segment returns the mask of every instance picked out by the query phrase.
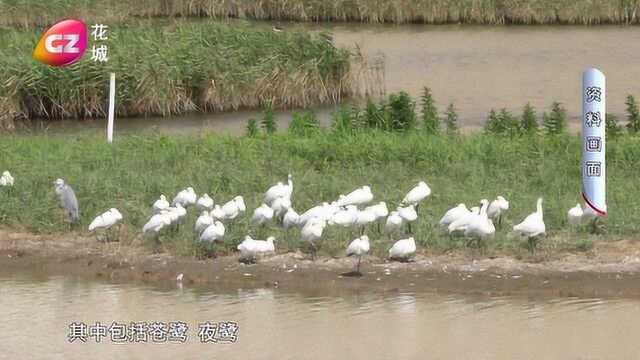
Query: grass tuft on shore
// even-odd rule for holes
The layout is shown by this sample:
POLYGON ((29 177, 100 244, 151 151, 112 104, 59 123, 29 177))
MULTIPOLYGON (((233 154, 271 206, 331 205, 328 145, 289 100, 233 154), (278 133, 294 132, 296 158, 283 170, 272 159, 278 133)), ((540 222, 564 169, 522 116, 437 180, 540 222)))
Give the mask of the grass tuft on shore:
POLYGON ((353 57, 348 50, 338 49, 321 37, 302 32, 275 33, 268 30, 257 30, 248 24, 229 25, 210 22, 189 23, 179 22, 163 26, 149 24, 130 27, 111 27, 109 34, 109 62, 98 63, 91 60, 91 48, 80 62, 65 68, 56 68, 40 64, 30 58, 38 35, 36 31, 22 32, 16 31, 0 32, 0 46, 7 51, 0 52, 0 116, 50 119, 100 117, 105 116, 109 71, 117 74, 117 107, 119 116, 180 114, 191 111, 222 111, 269 106, 276 108, 306 107, 319 104, 333 104, 358 93, 361 85, 357 81, 364 70, 351 64, 353 57))
MULTIPOLYGON (((247 215, 227 228, 226 243, 219 251, 232 251, 248 232, 263 238, 273 234, 279 239, 278 248, 284 250, 302 247, 297 230, 286 233, 275 225, 262 229, 249 228, 248 221, 251 211, 261 204, 264 191, 277 181, 283 181, 290 172, 294 177, 293 207, 301 212, 320 202, 334 200, 340 195, 366 183, 371 186, 377 201, 385 200, 392 209, 418 180, 426 180, 434 192, 420 208, 420 218, 414 226, 415 236, 421 247, 440 251, 464 246, 462 239, 451 239, 440 232, 436 225, 443 212, 461 202, 473 207, 480 199, 504 195, 511 203, 504 227, 488 245, 490 250, 520 251, 524 249, 522 242, 508 234, 510 227, 535 210, 535 199, 542 195, 549 238, 542 241, 542 247, 583 249, 594 238, 584 231, 576 232, 566 225, 566 211, 580 201, 581 179, 580 167, 581 139, 575 135, 505 137, 482 134, 467 136, 430 136, 419 130, 393 133, 372 129, 360 129, 338 136, 330 129, 314 129, 301 136, 288 132, 240 138, 210 134, 192 137, 146 136, 122 136, 111 146, 99 137, 4 136, 0 138, 0 170, 9 169, 16 179, 15 188, 0 188, 0 225, 47 233, 67 231, 53 191, 53 180, 62 176, 76 191, 81 205, 82 233, 95 216, 112 207, 118 208, 125 216, 125 237, 132 239, 139 236, 141 227, 150 216, 150 205, 162 193, 172 198, 183 187, 193 186, 199 194, 208 192, 219 204, 241 193, 249 206, 247 215)), ((609 214, 606 219, 606 234, 598 236, 608 239, 635 236, 640 230, 637 220, 640 212, 636 194, 640 193, 640 137, 625 136, 610 140, 607 145, 608 201, 609 214)), ((187 223, 178 234, 164 239, 164 248, 177 254, 194 255, 198 252, 192 228, 197 213, 191 209, 187 223)), ((322 244, 323 252, 340 255, 353 235, 331 228, 322 244)), ((373 228, 369 230, 374 254, 383 255, 391 242, 386 235, 379 235, 373 228)))

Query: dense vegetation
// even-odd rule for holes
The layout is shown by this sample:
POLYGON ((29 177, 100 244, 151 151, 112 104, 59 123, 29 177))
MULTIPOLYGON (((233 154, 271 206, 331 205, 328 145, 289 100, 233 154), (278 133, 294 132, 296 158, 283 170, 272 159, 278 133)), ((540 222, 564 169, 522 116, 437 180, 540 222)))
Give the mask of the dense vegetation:
POLYGON ((75 16, 91 21, 100 21, 111 23, 135 21, 136 18, 181 17, 237 18, 269 20, 320 21, 352 21, 376 23, 388 22, 395 23, 436 23, 514 24, 636 24, 639 20, 640 1, 636 0, 473 0, 417 0, 413 1, 393 0, 275 0, 259 1, 237 0, 148 0, 128 1, 106 0, 54 0, 50 1, 28 0, 0 0, 0 25, 28 27, 46 25, 61 18, 75 16))
MULTIPOLYGON (((149 136, 123 136, 110 146, 102 138, 88 137, 4 136, 0 138, 0 170, 10 169, 17 180, 13 189, 0 189, 0 223, 6 226, 23 227, 35 232, 59 232, 67 229, 53 193, 52 181, 61 176, 75 188, 81 203, 82 233, 93 217, 111 207, 117 207, 126 215, 122 241, 139 238, 141 228, 150 215, 150 206, 161 193, 171 196, 186 186, 193 186, 199 194, 207 192, 220 204, 241 193, 246 199, 249 211, 241 220, 227 226, 225 245, 218 247, 219 251, 230 251, 249 232, 261 238, 273 233, 281 241, 277 244, 281 251, 300 247, 297 230, 286 233, 275 225, 262 229, 251 228, 248 223, 251 211, 261 203, 263 191, 292 172, 294 179, 293 207, 301 212, 322 201, 329 201, 364 184, 371 185, 377 201, 385 200, 392 209, 416 182, 423 179, 433 188, 433 194, 420 209, 420 218, 413 228, 420 246, 437 252, 459 246, 465 242, 443 235, 435 224, 447 209, 461 202, 471 206, 483 198, 507 197, 512 202, 504 227, 488 245, 490 251, 524 251, 524 243, 509 233, 509 228, 535 209, 535 199, 542 195, 549 237, 541 245, 543 249, 586 249, 597 236, 612 239, 637 235, 640 208, 635 200, 640 190, 640 137, 621 134, 607 142, 608 203, 609 213, 603 235, 588 235, 584 229, 577 233, 566 224, 566 211, 580 201, 581 179, 581 137, 572 134, 530 130, 504 133, 486 132, 468 136, 459 135, 453 130, 433 133, 432 127, 423 127, 414 110, 414 101, 404 94, 396 94, 378 103, 372 102, 361 107, 344 108, 336 112, 332 127, 321 127, 312 112, 297 113, 287 131, 275 131, 268 112, 260 119, 253 119, 248 127, 250 136, 235 137, 206 134, 191 137, 149 136)), ((197 215, 192 209, 187 224, 179 232, 162 238, 166 250, 191 256, 199 249, 191 227, 197 215)), ((324 252, 339 255, 353 235, 344 230, 330 229, 321 245, 324 252)), ((389 239, 372 227, 368 231, 374 241, 373 251, 380 256, 389 245, 389 239)), ((525 129, 501 110, 494 115, 508 120, 509 129, 525 129)), ((561 116, 561 107, 553 106, 548 117, 561 116)))
POLYGON ((226 25, 210 22, 180 23, 163 26, 149 24, 115 29, 109 33, 110 43, 119 45, 109 47, 109 60, 106 64, 92 61, 90 52, 79 62, 66 68, 56 68, 40 64, 33 60, 28 60, 39 35, 36 31, 18 31, 0 32, 0 68, 0 123, 17 117, 54 119, 72 117, 83 118, 105 115, 109 71, 117 73, 117 109, 120 116, 156 114, 167 115, 196 110, 205 111, 219 111, 261 107, 267 105, 275 107, 304 107, 316 104, 334 103, 357 92, 357 72, 352 65, 353 56, 349 51, 336 48, 324 38, 300 32, 275 33, 269 30, 258 30, 247 24, 226 25))

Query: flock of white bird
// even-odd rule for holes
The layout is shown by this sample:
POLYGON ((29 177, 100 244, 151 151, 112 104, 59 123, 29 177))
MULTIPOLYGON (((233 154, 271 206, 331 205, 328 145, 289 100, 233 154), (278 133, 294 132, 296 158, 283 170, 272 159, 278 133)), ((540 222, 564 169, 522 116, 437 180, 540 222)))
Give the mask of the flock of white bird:
MULTIPOLYGON (((300 228, 300 239, 310 245, 313 259, 327 227, 358 229, 360 235, 347 245, 346 255, 358 257, 356 268, 358 272, 361 260, 370 250, 369 237, 365 234, 367 226, 377 225, 379 230, 384 223, 384 231, 392 237, 406 226, 408 234, 412 234, 411 223, 417 220, 419 204, 431 195, 431 188, 422 180, 407 193, 395 210, 389 211, 384 201, 373 204, 374 196, 369 186, 360 187, 332 202, 323 202, 298 215, 292 206, 293 179, 290 174, 286 183, 279 182, 265 191, 263 203, 253 211, 250 221, 253 226, 260 227, 276 222, 285 229, 300 228)), ((151 206, 152 215, 142 229, 143 234, 157 238, 165 231, 178 228, 186 217, 188 208, 194 207, 201 213, 195 222, 194 231, 201 243, 218 243, 224 240, 226 226, 247 212, 243 196, 237 196, 222 205, 216 204, 207 193, 199 197, 191 186, 177 193, 171 204, 163 194, 151 206)), ((496 231, 494 221, 501 225, 503 216, 509 209, 509 202, 501 195, 492 201, 481 199, 480 206, 469 209, 465 204, 460 204, 448 210, 439 221, 441 228, 450 234, 460 234, 470 240, 481 241, 493 237, 496 231)), ((542 198, 538 198, 536 205, 536 211, 527 216, 523 221, 513 227, 513 231, 533 241, 547 232, 543 217, 542 198)), ((275 239, 272 235, 265 240, 252 239, 248 234, 237 247, 243 259, 255 260, 259 256, 275 253, 275 239)), ((113 208, 93 219, 89 226, 89 232, 108 231, 123 220, 123 214, 113 208)), ((416 242, 412 236, 395 242, 388 251, 389 259, 408 260, 416 253, 416 242)), ((568 224, 579 225, 597 216, 588 206, 584 208, 579 203, 567 212, 568 224)), ((59 178, 56 182, 56 191, 65 207, 64 194, 70 192, 75 197, 71 188, 59 178)), ((14 186, 14 178, 5 170, 0 178, 0 187, 14 186)), ((76 217, 79 209, 75 200, 76 217)))

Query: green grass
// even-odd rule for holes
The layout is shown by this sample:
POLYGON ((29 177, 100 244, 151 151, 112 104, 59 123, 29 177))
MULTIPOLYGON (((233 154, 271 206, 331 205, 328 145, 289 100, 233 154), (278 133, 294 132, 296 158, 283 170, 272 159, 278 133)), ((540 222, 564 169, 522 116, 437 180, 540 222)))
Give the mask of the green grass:
POLYGON ((205 21, 196 23, 178 22, 162 26, 148 23, 131 27, 112 26, 109 35, 109 62, 98 63, 91 60, 90 50, 80 62, 66 68, 55 68, 41 64, 30 58, 39 35, 38 31, 0 31, 0 69, 0 117, 5 113, 31 118, 59 119, 64 118, 103 117, 105 113, 109 71, 117 74, 117 108, 120 116, 160 114, 164 115, 184 113, 190 111, 221 111, 261 107, 267 104, 277 108, 306 107, 311 105, 334 103, 357 92, 351 64, 352 54, 346 50, 336 48, 321 37, 302 32, 275 33, 269 30, 258 30, 245 23, 223 24, 205 21))
POLYGON ((111 23, 135 21, 136 18, 181 17, 241 18, 267 20, 322 21, 352 21, 376 23, 388 22, 395 23, 436 23, 509 24, 600 24, 604 23, 627 24, 638 24, 637 14, 640 9, 640 1, 636 0, 421 0, 410 1, 398 0, 288 0, 251 1, 247 0, 145 0, 129 1, 107 0, 1 0, 0 5, 0 25, 26 27, 49 24, 61 18, 73 16, 92 21, 103 21, 111 23))
MULTIPOLYGON (((375 130, 359 130, 350 135, 337 135, 324 128, 301 137, 286 133, 239 138, 207 134, 191 137, 145 136, 123 136, 110 147, 102 138, 90 137, 0 136, 0 170, 9 169, 17 180, 13 190, 0 189, 0 224, 41 233, 66 232, 53 192, 52 181, 61 176, 76 190, 81 206, 83 231, 95 215, 115 206, 124 214, 127 237, 137 236, 150 214, 150 206, 161 192, 171 197, 180 189, 192 185, 198 193, 208 192, 219 204, 241 193, 248 205, 248 214, 237 223, 227 226, 226 249, 230 250, 247 234, 249 214, 261 203, 263 192, 276 181, 284 181, 289 171, 294 177, 293 206, 299 213, 322 201, 329 201, 364 184, 371 185, 377 201, 385 200, 392 209, 414 184, 423 179, 432 187, 433 193, 420 208, 420 219, 413 229, 421 248, 440 251, 463 246, 461 241, 441 235, 435 225, 445 211, 461 201, 471 206, 481 199, 504 195, 511 203, 504 228, 488 245, 490 251, 525 251, 522 243, 507 234, 512 225, 534 210, 536 197, 544 197, 545 220, 549 236, 541 245, 552 250, 588 250, 593 239, 611 239, 635 237, 639 230, 640 207, 637 196, 640 192, 640 138, 626 136, 607 142, 608 206, 610 213, 606 220, 606 234, 597 236, 569 230, 565 219, 567 210, 580 200, 581 179, 580 172, 581 138, 573 135, 516 137, 512 139, 487 135, 459 136, 426 136, 419 130, 402 133, 388 133, 375 130)), ((185 255, 194 254, 195 243, 191 229, 197 215, 191 210, 189 222, 179 234, 164 239, 168 250, 185 255)), ((351 235, 331 228, 321 248, 329 254, 341 254, 351 235)), ((281 240, 277 246, 281 251, 300 247, 297 230, 291 232, 287 242, 282 230, 274 226, 264 230, 252 229, 260 237, 273 234, 281 240)), ((374 240, 373 253, 381 255, 390 244, 386 237, 371 233, 374 240)))

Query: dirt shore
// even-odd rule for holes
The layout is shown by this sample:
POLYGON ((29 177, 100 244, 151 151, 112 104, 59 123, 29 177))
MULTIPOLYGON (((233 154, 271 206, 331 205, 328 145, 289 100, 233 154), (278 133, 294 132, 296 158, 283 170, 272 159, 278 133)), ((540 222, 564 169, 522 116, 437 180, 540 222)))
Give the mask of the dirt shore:
POLYGON ((95 239, 74 235, 39 235, 3 229, 0 233, 0 278, 26 274, 40 278, 52 276, 66 276, 114 282, 140 282, 163 286, 175 286, 177 274, 184 274, 182 282, 183 286, 218 287, 274 287, 293 290, 309 291, 325 294, 346 291, 376 290, 381 291, 423 291, 467 293, 494 295, 619 297, 640 297, 640 241, 596 242, 592 250, 582 253, 561 253, 550 257, 519 260, 508 256, 486 257, 463 252, 443 255, 421 253, 410 263, 391 262, 371 256, 363 260, 361 277, 348 276, 353 269, 353 259, 322 257, 311 262, 306 254, 298 253, 279 254, 261 259, 257 264, 247 265, 239 262, 237 256, 227 256, 203 260, 166 254, 153 254, 141 246, 128 246, 115 243, 98 243, 95 239))

